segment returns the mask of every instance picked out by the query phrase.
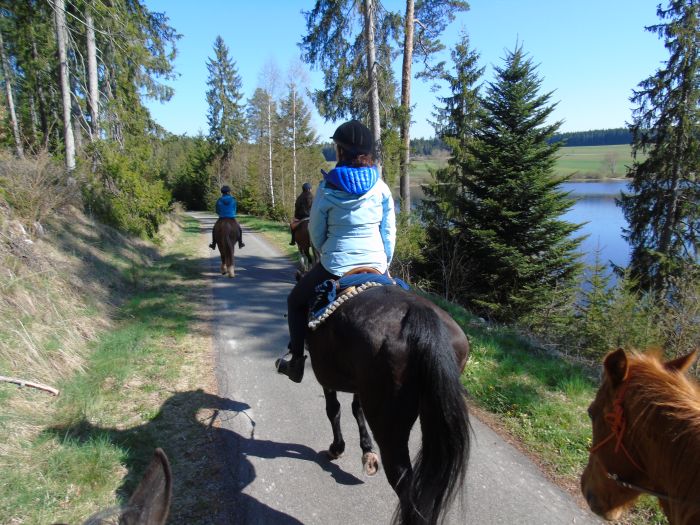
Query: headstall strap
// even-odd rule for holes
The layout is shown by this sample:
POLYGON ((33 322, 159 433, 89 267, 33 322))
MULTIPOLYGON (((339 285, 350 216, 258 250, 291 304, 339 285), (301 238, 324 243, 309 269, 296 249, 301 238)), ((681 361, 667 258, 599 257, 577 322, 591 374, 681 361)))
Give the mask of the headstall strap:
POLYGON ((639 465, 632 457, 623 443, 624 434, 626 429, 626 423, 624 415, 624 409, 622 405, 623 399, 629 385, 629 377, 628 380, 621 386, 613 403, 612 411, 605 414, 604 418, 611 428, 611 434, 606 438, 595 446, 590 449, 591 453, 595 452, 610 441, 615 439, 615 446, 614 451, 617 453, 622 450, 630 462, 639 470, 643 472, 643 470, 639 465))
MULTIPOLYGON (((589 449, 592 454, 613 439, 616 439, 614 450, 616 454, 621 449, 629 460, 639 471, 645 472, 632 457, 622 442, 626 426, 622 404, 623 398, 629 385, 628 379, 620 388, 614 401, 612 411, 605 414, 604 418, 610 426, 611 430, 611 434, 594 447, 589 449)), ((683 503, 688 503, 700 506, 700 502, 681 500, 659 492, 622 480, 617 474, 611 473, 606 469, 606 476, 617 484, 622 487, 651 495, 665 500, 683 503)))

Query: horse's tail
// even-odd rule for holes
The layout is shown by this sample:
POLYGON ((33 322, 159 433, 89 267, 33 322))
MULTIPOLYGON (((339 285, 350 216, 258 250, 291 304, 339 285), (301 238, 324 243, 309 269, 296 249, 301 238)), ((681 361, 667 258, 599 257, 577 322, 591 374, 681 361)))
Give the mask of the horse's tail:
POLYGON ((224 258, 224 263, 227 267, 232 266, 233 262, 234 250, 235 243, 238 237, 237 224, 234 219, 231 221, 225 221, 222 225, 220 239, 221 245, 220 243, 221 252, 224 258))
POLYGON ((464 391, 460 378, 460 371, 447 329, 436 313, 428 307, 415 305, 409 309, 403 322, 402 331, 406 338, 410 354, 411 369, 410 374, 415 374, 419 387, 419 412, 422 434, 422 445, 415 462, 409 493, 410 507, 401 509, 403 523, 417 523, 436 524, 444 518, 444 513, 462 490, 466 473, 470 447, 470 426, 464 391))

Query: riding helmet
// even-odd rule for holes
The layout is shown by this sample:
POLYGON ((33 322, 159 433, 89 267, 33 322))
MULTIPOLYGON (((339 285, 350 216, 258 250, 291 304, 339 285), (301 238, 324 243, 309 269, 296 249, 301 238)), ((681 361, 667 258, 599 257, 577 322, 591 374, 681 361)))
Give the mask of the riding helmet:
POLYGON ((227 185, 225 185, 221 187, 221 193, 225 194, 226 193, 230 193, 231 190, 229 186, 227 185))
POLYGON ((357 154, 366 154, 371 153, 374 147, 374 139, 371 131, 363 124, 356 120, 351 120, 340 125, 336 130, 331 138, 350 153, 357 154))
POLYGON ((305 182, 302 186, 302 190, 305 191, 309 191, 312 189, 312 185, 308 182, 305 182))

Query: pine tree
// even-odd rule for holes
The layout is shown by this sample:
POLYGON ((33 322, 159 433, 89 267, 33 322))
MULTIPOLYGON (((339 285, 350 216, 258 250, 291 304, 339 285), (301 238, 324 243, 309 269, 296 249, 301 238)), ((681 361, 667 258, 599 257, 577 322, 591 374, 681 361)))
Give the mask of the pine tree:
POLYGON ((477 84, 483 73, 483 68, 478 67, 478 54, 469 48, 469 39, 467 33, 463 33, 451 53, 451 57, 454 64, 454 72, 444 71, 440 76, 448 85, 451 95, 439 99, 442 104, 434 113, 437 120, 434 125, 438 136, 450 149, 452 153, 447 166, 436 171, 430 184, 423 187, 425 198, 421 205, 421 215, 426 226, 427 244, 425 248, 426 260, 431 262, 425 269, 425 275, 447 299, 458 298, 463 288, 461 267, 463 256, 458 231, 455 227, 455 212, 458 208, 458 200, 464 198, 464 191, 459 182, 459 176, 468 159, 467 146, 473 137, 475 122, 480 107, 477 84))
POLYGON ((553 300, 553 295, 571 287, 580 270, 575 251, 582 240, 570 237, 580 227, 559 218, 574 202, 558 189, 562 181, 553 176, 558 144, 548 144, 548 140, 557 130, 561 123, 546 124, 555 106, 548 104, 552 93, 540 94, 541 81, 532 62, 519 45, 513 51, 507 53, 504 68, 495 67, 496 79, 488 84, 482 103, 485 112, 480 115, 473 139, 467 145, 467 152, 472 158, 460 165, 459 179, 461 196, 457 203, 455 223, 465 259, 462 268, 464 283, 462 299, 468 306, 486 316, 504 322, 523 321, 553 300))
POLYGON ((668 22, 646 28, 664 38, 670 56, 664 67, 639 84, 631 99, 637 106, 633 113, 633 155, 648 152, 648 158, 642 162, 634 162, 627 175, 633 179, 629 185, 629 193, 623 195, 619 202, 630 226, 624 234, 633 247, 629 273, 642 289, 661 293, 669 289, 670 279, 682 276, 686 268, 698 268, 698 246, 700 231, 700 183, 698 179, 700 171, 700 54, 697 49, 700 38, 700 0, 671 0, 667 9, 658 8, 657 15, 668 22))
POLYGON ((229 51, 222 38, 218 35, 214 43, 215 58, 207 60, 207 68, 209 75, 207 82, 209 89, 206 94, 206 99, 209 106, 207 117, 209 125, 209 137, 212 142, 228 153, 232 147, 246 139, 246 127, 244 106, 241 102, 243 95, 241 91, 242 87, 242 82, 235 65, 229 56, 229 51))

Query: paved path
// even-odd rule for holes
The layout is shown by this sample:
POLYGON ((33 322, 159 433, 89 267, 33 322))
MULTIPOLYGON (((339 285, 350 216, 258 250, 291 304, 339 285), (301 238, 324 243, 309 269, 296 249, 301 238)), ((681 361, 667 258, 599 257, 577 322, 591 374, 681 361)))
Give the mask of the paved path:
MULTIPOLYGON (((225 460, 231 491, 231 524, 298 524, 381 525, 389 523, 397 500, 382 471, 370 478, 363 475, 357 427, 350 410, 351 395, 339 394, 343 410, 342 423, 347 446, 345 456, 334 462, 328 461, 323 454, 332 440, 331 428, 326 416, 322 390, 308 365, 302 384, 295 384, 274 371, 273 360, 285 352, 287 340, 286 297, 293 284, 294 268, 291 262, 260 236, 248 231, 244 226, 245 249, 236 251, 236 277, 232 280, 219 275, 219 254, 212 252, 207 272, 211 279, 215 313, 214 331, 219 395, 228 399, 227 408, 221 415, 226 444, 225 460)), ((568 495, 545 479, 533 463, 472 416, 474 436, 464 503, 455 505, 448 517, 448 524, 531 524, 544 525, 600 523, 593 515, 579 508, 568 495)), ((203 224, 202 244, 210 242, 209 234, 215 218, 209 214, 193 213, 203 224)), ((419 441, 419 429, 414 429, 410 448, 415 454, 419 441)))

